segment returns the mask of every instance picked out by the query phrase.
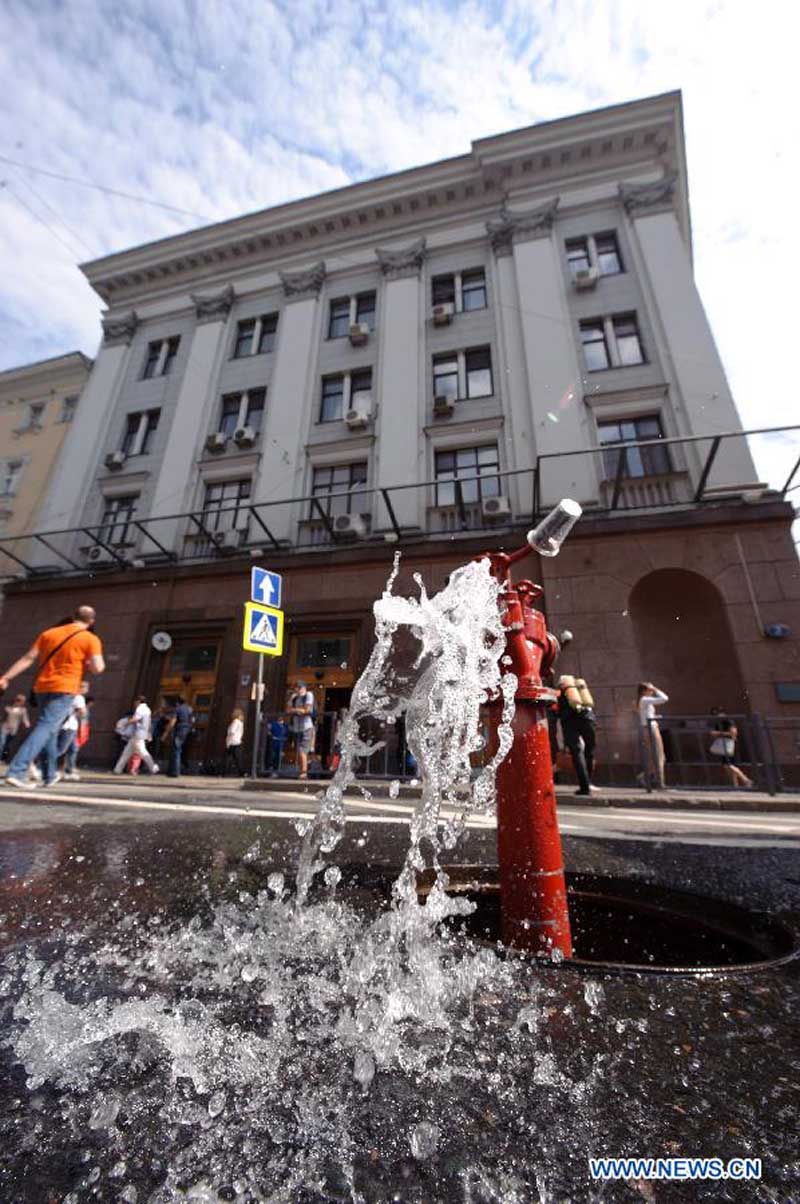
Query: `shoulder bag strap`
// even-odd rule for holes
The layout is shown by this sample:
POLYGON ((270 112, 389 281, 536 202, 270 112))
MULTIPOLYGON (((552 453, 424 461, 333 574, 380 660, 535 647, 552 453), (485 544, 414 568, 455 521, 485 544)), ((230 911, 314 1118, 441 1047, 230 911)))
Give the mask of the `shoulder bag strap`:
POLYGON ((36 672, 37 676, 41 673, 43 669, 48 662, 67 642, 79 633, 79 631, 73 631, 58 644, 55 648, 51 650, 37 668, 36 672))

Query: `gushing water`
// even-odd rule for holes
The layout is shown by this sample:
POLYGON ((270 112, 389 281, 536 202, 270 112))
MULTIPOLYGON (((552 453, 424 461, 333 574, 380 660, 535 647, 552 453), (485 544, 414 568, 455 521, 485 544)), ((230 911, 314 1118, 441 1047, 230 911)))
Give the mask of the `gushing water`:
MULTIPOLYGON (((386 588, 375 606, 376 643, 342 724, 342 758, 313 819, 298 826, 302 840, 293 893, 282 871, 269 872, 264 889, 212 907, 208 916, 141 927, 129 916, 99 948, 90 934, 71 934, 55 967, 27 952, 8 958, 9 984, 15 984, 13 1051, 32 1093, 48 1084, 65 1094, 62 1115, 77 1142, 87 1130, 108 1139, 107 1178, 119 1182, 129 1173, 130 1133, 138 1127, 167 1133, 167 1150, 150 1204, 177 1199, 285 1200, 323 1198, 338 1175, 341 1198, 362 1199, 353 1176, 363 1140, 362 1102, 393 1086, 396 1113, 410 1116, 397 1131, 379 1108, 373 1142, 396 1141, 422 1166, 434 1162, 447 1135, 447 1115, 426 1112, 435 1092, 484 1079, 486 1068, 474 1054, 474 1034, 513 984, 514 969, 489 949, 470 946, 441 927, 444 920, 471 911, 471 903, 449 896, 439 854, 454 849, 469 817, 488 814, 495 805, 495 771, 510 747, 516 678, 500 671, 504 645, 497 586, 485 561, 458 568, 442 591, 430 598, 418 577, 418 597, 402 598, 392 593, 400 564, 397 556, 386 588), (380 748, 364 734, 369 719, 391 726, 401 718, 421 776, 421 795, 410 822, 410 842, 389 903, 377 916, 339 898, 343 871, 329 860, 346 830, 345 791, 356 782, 357 762, 380 748), (499 696, 503 702, 497 752, 482 768, 473 764, 483 749, 481 704, 499 696), (422 870, 432 870, 434 884, 424 905, 417 898, 417 877, 422 870), (215 1188, 224 1181, 233 1193, 220 1198, 215 1188)), ((536 1049, 535 1082, 585 1094, 591 1080, 575 1084, 556 1069, 551 1053, 536 1049)), ((513 1051, 523 1037, 541 1041, 534 1005, 528 1003, 506 1026, 513 1051)), ((464 1199, 513 1199, 512 1179, 501 1178, 495 1195, 465 1178, 464 1199)), ((256 842, 242 856, 244 866, 258 867, 262 851, 256 842)), ((81 1185, 88 1190, 101 1175, 89 1166, 81 1185)), ((128 1183, 121 1198, 134 1199, 137 1188, 128 1183)))

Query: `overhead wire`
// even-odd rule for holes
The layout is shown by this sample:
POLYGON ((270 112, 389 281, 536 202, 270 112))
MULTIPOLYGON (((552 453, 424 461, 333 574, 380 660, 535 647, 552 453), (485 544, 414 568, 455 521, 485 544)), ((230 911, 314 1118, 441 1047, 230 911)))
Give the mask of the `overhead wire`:
POLYGON ((41 168, 19 160, 0 154, 0 161, 32 172, 65 182, 88 188, 94 189, 114 196, 166 210, 174 213, 193 218, 205 223, 210 223, 216 220, 204 215, 199 214, 149 198, 134 195, 91 180, 86 180, 41 168))
POLYGON ((69 254, 71 263, 75 266, 76 255, 74 247, 69 245, 53 227, 53 226, 40 215, 20 196, 13 190, 7 180, 0 180, 0 189, 3 189, 37 221, 48 230, 51 234, 69 254))
POLYGON ((74 230, 71 226, 61 215, 33 185, 29 180, 23 179, 24 185, 33 195, 60 223, 69 233, 71 237, 85 249, 93 258, 98 253, 92 248, 78 232, 74 230))

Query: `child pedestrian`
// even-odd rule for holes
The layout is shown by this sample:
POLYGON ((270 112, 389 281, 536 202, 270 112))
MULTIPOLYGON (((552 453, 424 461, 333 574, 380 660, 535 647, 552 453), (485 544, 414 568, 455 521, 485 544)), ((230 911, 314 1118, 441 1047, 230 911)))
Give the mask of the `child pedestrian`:
POLYGON ((271 722, 269 730, 270 738, 270 764, 271 776, 277 776, 281 768, 282 759, 289 733, 285 714, 281 714, 271 722))
POLYGON ((12 704, 4 706, 4 717, 0 729, 0 761, 4 758, 6 751, 21 727, 26 730, 30 728, 30 721, 27 708, 27 700, 25 694, 19 694, 14 697, 12 704))

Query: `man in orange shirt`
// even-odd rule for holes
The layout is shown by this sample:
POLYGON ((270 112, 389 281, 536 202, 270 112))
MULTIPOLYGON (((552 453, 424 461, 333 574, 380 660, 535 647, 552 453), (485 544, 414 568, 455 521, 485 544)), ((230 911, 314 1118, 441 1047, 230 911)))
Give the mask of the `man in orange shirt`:
POLYGON ((73 621, 48 629, 41 633, 29 651, 12 665, 0 679, 0 690, 6 690, 9 681, 38 661, 38 668, 34 686, 39 710, 37 723, 15 755, 5 779, 6 785, 31 790, 37 787, 26 779, 29 765, 43 752, 45 761, 44 786, 51 786, 61 779, 57 769, 57 739, 62 723, 69 714, 86 672, 101 674, 105 668, 101 641, 92 631, 96 613, 90 606, 80 606, 75 612, 73 621))

